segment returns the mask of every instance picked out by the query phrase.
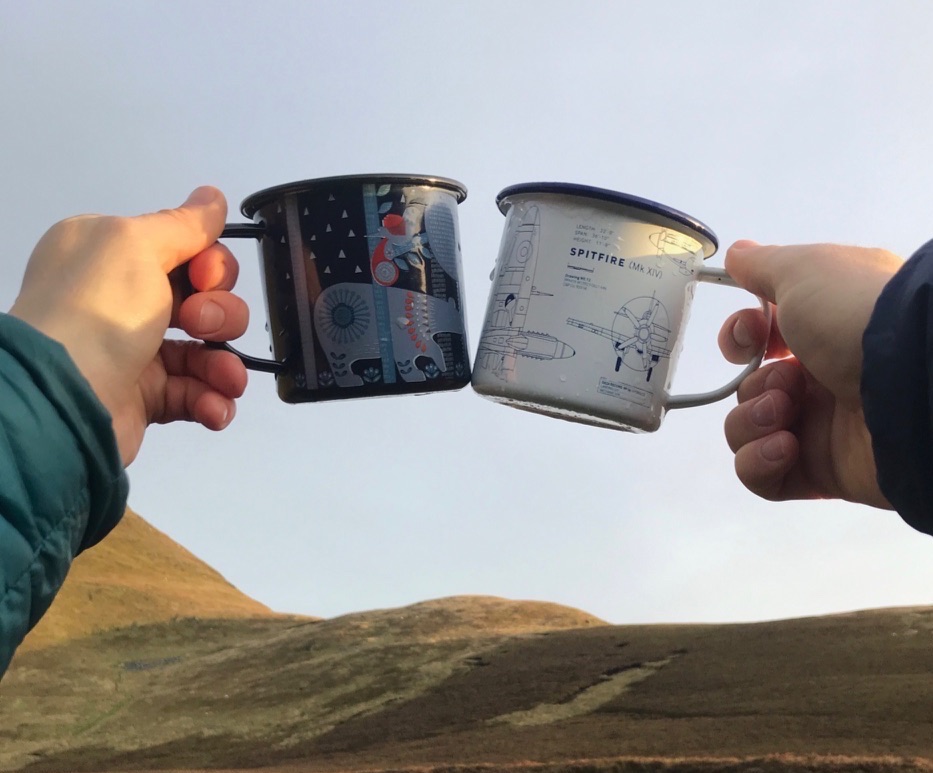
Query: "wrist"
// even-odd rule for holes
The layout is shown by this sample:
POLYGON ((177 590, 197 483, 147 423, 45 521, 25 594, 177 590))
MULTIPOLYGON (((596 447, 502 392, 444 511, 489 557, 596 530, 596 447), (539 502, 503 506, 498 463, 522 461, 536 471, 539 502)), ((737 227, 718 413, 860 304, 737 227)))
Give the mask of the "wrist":
POLYGON ((75 310, 53 313, 17 299, 9 313, 46 337, 64 348, 69 358, 112 418, 117 400, 117 379, 113 375, 120 373, 107 351, 106 342, 112 339, 119 340, 116 336, 108 333, 106 324, 94 322, 75 310))

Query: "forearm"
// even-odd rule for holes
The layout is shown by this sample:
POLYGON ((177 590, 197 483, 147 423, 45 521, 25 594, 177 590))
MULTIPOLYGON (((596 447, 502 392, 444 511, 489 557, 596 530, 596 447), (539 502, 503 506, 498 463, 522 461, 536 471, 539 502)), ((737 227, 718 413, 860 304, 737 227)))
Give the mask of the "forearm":
POLYGON ((0 674, 5 669, 16 647, 53 601, 75 554, 99 541, 119 520, 125 508, 128 485, 110 424, 110 418, 62 347, 15 318, 0 314, 0 674))

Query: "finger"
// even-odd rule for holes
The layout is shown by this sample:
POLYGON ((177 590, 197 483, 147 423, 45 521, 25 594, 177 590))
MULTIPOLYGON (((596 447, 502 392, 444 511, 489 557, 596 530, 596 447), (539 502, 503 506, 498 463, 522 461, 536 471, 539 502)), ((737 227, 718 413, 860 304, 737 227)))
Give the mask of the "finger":
POLYGON ((208 388, 227 398, 236 399, 244 393, 248 379, 246 368, 236 355, 228 351, 210 348, 196 342, 171 340, 164 342, 160 351, 164 368, 169 377, 189 377, 201 382, 208 388))
POLYGON ((795 474, 795 467, 799 458, 800 449, 797 437, 789 431, 783 430, 768 435, 745 445, 738 449, 735 456, 735 470, 738 478, 750 491, 763 498, 770 500, 793 498, 793 487, 788 484, 795 474))
POLYGON ((724 263, 727 273, 743 288, 778 305, 784 290, 792 288, 817 271, 835 285, 838 281, 840 293, 848 286, 857 287, 864 292, 873 290, 876 295, 903 263, 902 259, 886 250, 878 249, 854 248, 830 244, 788 245, 781 246, 775 245, 763 246, 744 239, 735 243, 727 251, 724 263), (852 276, 857 279, 855 285, 848 284, 852 276))
POLYGON ((769 389, 759 396, 739 404, 727 416, 724 423, 725 437, 730 448, 734 453, 747 444, 782 430, 788 430, 796 423, 800 412, 800 402, 793 399, 790 394, 780 389, 769 389))
POLYGON ((742 403, 757 398, 769 390, 779 390, 787 393, 791 400, 798 402, 802 401, 805 395, 807 386, 805 371, 796 359, 791 358, 771 362, 752 372, 740 385, 737 391, 738 402, 742 403))
POLYGON ((800 265, 800 247, 764 246, 748 240, 740 240, 729 247, 724 260, 724 266, 728 274, 744 289, 773 303, 777 302, 780 289, 785 281, 793 281, 791 275, 794 268, 800 265))
POLYGON ((772 304, 772 320, 770 326, 766 317, 760 309, 749 309, 741 310, 728 317, 720 329, 718 341, 721 352, 730 363, 744 364, 752 360, 764 351, 764 359, 786 358, 791 353, 778 327, 776 308, 772 304))
POLYGON ((172 325, 177 327, 179 309, 183 302, 197 291, 216 290, 230 290, 235 285, 239 271, 239 264, 227 247, 216 242, 192 258, 188 264, 174 269, 168 274, 173 296, 172 325))
POLYGON ((166 381, 164 395, 163 411, 152 420, 157 423, 168 423, 176 421, 194 421, 214 431, 222 430, 232 421, 236 413, 236 404, 233 400, 213 390, 203 382, 193 378, 181 376, 170 376, 166 381))
POLYGON ((206 249, 220 237, 224 227, 227 211, 226 199, 218 189, 205 185, 194 190, 182 206, 139 216, 135 220, 145 228, 150 229, 161 248, 162 265, 166 273, 170 271, 206 249))
POLYGON ((725 322, 720 331, 718 340, 720 348, 727 361, 736 364, 744 364, 749 362, 757 356, 765 346, 768 340, 770 330, 768 321, 760 309, 745 309, 731 315, 725 322))
POLYGON ((197 291, 218 290, 231 290, 235 286, 239 272, 239 264, 231 251, 225 245, 215 242, 192 258, 188 264, 188 274, 192 287, 197 291))
POLYGON ((172 321, 173 326, 179 328, 192 337, 206 341, 227 341, 235 339, 244 334, 248 326, 249 318, 249 310, 245 301, 230 292, 218 290, 203 292, 197 292, 182 301, 172 321))

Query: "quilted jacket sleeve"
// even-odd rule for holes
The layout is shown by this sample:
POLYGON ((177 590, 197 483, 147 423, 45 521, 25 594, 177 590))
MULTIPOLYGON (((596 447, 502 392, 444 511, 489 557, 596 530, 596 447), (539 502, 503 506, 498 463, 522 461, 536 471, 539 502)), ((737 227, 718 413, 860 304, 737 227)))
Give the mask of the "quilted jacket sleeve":
POLYGON ((76 554, 99 541, 117 524, 125 509, 128 484, 113 434, 110 417, 63 347, 16 318, 0 314, 0 675, 6 669, 16 647, 51 604, 76 554))
POLYGON ((897 511, 908 524, 925 533, 933 534, 933 240, 918 250, 886 286, 878 300, 863 338, 864 358, 861 389, 866 423, 871 434, 880 488, 897 511))

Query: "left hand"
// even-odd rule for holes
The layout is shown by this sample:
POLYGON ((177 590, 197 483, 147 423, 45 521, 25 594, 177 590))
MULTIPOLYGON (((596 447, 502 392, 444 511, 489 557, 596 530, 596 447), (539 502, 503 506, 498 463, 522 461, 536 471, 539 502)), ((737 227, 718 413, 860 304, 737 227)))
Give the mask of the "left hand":
POLYGON ((222 192, 208 186, 196 189, 181 207, 135 217, 79 216, 57 223, 41 238, 29 259, 21 290, 10 312, 63 345, 112 417, 117 441, 125 466, 137 456, 147 425, 181 420, 198 422, 211 430, 224 429, 235 416, 235 399, 243 394, 247 381, 246 368, 233 353, 207 348, 199 341, 227 341, 244 334, 249 320, 246 303, 231 293, 239 268, 231 252, 217 241, 224 226, 228 206, 222 192), (168 276, 175 270, 185 271, 195 292, 185 298, 168 276), (165 340, 168 326, 180 328, 197 341, 165 340))

